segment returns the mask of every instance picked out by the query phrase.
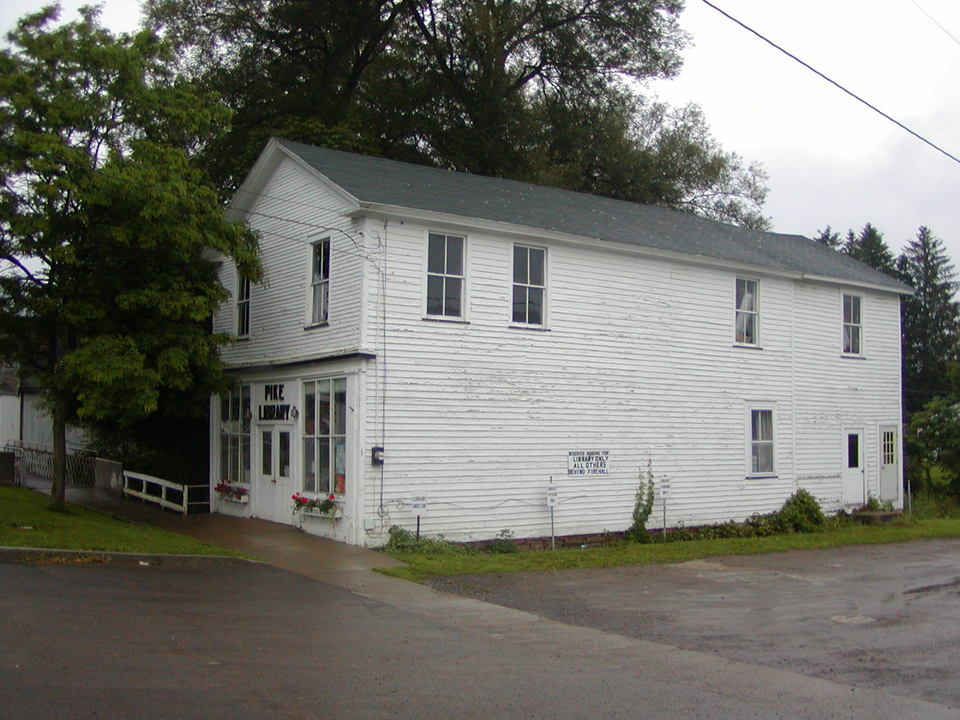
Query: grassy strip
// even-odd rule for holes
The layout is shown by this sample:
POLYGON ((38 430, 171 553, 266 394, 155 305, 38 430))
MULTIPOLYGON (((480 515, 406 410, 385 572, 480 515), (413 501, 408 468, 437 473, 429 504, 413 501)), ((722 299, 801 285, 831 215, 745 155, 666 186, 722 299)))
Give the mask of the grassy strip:
POLYGON ((195 540, 184 535, 133 523, 101 513, 69 504, 64 512, 56 512, 49 509, 49 497, 28 489, 12 487, 0 487, 0 546, 49 548, 158 554, 215 555, 240 556, 240 554, 195 540))
POLYGON ((819 532, 761 537, 721 539, 649 544, 626 543, 603 547, 584 549, 570 548, 553 551, 537 551, 512 554, 476 553, 423 554, 411 553, 389 553, 394 557, 406 563, 406 567, 378 568, 380 573, 421 583, 429 577, 502 572, 546 571, 563 569, 612 567, 636 564, 678 563, 712 556, 756 554, 852 545, 900 542, 925 538, 960 538, 960 519, 946 518, 882 525, 866 525, 853 524, 819 532))

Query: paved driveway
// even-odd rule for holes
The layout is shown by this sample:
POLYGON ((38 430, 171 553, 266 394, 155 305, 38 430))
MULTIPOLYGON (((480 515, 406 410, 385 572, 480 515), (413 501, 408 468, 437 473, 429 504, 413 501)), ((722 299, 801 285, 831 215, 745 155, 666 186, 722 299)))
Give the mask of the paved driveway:
POLYGON ((463 577, 435 582, 434 586, 561 621, 753 664, 790 670, 806 675, 960 707, 960 541, 922 541, 910 543, 720 558, 677 565, 463 577))

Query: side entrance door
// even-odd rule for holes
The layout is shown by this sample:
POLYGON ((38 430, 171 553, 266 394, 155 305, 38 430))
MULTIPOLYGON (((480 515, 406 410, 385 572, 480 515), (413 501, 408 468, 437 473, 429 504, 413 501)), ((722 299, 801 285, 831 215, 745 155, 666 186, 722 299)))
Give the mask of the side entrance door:
POLYGON ((844 506, 864 505, 865 501, 865 485, 863 439, 863 429, 846 429, 844 432, 843 443, 842 493, 844 506))
POLYGON ((291 462, 291 426, 258 425, 256 438, 259 460, 257 471, 256 505, 254 515, 264 519, 287 524, 292 523, 292 508, 293 482, 291 462))
POLYGON ((881 452, 880 479, 880 500, 894 502, 899 501, 899 485, 900 481, 899 462, 899 442, 897 425, 880 427, 881 452))

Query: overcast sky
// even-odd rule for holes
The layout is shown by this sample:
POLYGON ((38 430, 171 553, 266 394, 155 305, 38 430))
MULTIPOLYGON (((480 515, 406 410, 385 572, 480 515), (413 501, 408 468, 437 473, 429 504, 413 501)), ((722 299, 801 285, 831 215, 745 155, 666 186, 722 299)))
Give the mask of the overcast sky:
MULTIPOLYGON (((715 136, 723 148, 764 165, 770 190, 765 210, 777 231, 811 236, 828 224, 843 233, 850 228, 858 230, 868 221, 877 226, 895 251, 924 224, 946 241, 951 256, 960 264, 960 165, 932 149, 699 1, 688 0, 680 23, 691 36, 680 77, 650 87, 663 99, 677 106, 691 101, 702 106, 715 136)), ((960 1, 945 0, 711 0, 716 5, 955 156, 960 155, 960 1)), ((115 31, 135 29, 139 21, 139 5, 131 0, 107 0, 104 4, 103 21, 115 31)), ((0 27, 10 28, 19 15, 48 3, 30 0, 0 6, 0 27)), ((66 17, 85 2, 71 0, 62 3, 66 17)))

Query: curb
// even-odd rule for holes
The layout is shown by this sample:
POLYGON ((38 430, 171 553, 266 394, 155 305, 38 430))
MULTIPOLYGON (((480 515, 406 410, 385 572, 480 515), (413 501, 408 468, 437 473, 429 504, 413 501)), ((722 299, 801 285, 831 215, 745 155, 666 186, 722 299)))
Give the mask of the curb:
POLYGON ((264 565, 263 561, 246 558, 226 556, 205 555, 159 554, 49 548, 0 546, 0 562, 40 564, 107 564, 125 567, 138 567, 167 565, 181 567, 196 567, 225 566, 249 564, 264 565))

